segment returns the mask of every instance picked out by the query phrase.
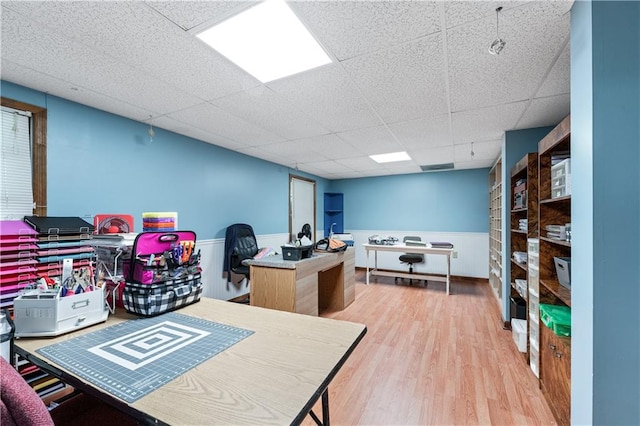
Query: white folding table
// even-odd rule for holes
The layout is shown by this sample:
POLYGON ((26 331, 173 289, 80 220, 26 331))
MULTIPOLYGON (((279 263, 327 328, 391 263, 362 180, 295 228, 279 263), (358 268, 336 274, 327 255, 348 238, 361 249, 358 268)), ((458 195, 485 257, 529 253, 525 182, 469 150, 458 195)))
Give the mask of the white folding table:
POLYGON ((427 279, 437 281, 442 281, 446 282, 446 291, 449 295, 450 283, 450 258, 454 248, 432 248, 430 244, 424 245, 407 245, 402 243, 391 245, 363 244, 367 255, 367 264, 366 283, 368 286, 371 275, 420 279, 427 279), (377 256, 378 251, 402 252, 413 253, 419 253, 429 255, 433 254, 446 256, 446 262, 447 266, 446 277, 435 275, 431 275, 420 273, 409 273, 398 271, 378 271, 377 256), (369 252, 374 251, 374 266, 370 270, 369 252))

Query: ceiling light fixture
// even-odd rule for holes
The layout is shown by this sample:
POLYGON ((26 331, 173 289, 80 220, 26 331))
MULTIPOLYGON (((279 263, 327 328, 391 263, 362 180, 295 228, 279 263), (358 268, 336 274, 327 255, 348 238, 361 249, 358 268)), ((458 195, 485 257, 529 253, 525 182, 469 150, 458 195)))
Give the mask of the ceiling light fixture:
POLYGON ((390 162, 407 161, 412 159, 407 153, 403 151, 404 152, 385 153, 387 154, 369 155, 370 158, 378 163, 386 163, 390 162))
POLYGON ((263 83, 275 80, 330 63, 331 59, 289 7, 284 0, 267 0, 197 34, 197 37, 263 83))
POLYGON ((499 55, 504 48, 506 43, 499 35, 499 14, 503 7, 497 7, 496 10, 496 38, 490 45, 488 49, 491 54, 495 55, 499 55))

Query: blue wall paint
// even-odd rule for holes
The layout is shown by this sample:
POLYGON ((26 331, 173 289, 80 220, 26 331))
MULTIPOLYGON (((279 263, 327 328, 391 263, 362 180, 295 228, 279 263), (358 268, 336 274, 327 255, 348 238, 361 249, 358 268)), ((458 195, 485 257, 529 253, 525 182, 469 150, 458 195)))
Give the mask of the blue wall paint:
MULTIPOLYGON (((237 222, 250 223, 257 234, 288 233, 289 201, 288 194, 290 169, 157 128, 153 141, 149 143, 148 125, 6 82, 2 82, 2 96, 16 100, 48 107, 48 216, 92 216, 98 213, 128 213, 134 215, 136 229, 141 230, 141 213, 147 211, 177 211, 180 228, 194 230, 200 239, 222 238, 227 225, 237 222)), ((317 180, 317 193, 322 194, 328 184, 326 180, 303 173, 294 173, 317 180)), ((322 198, 318 196, 317 207, 318 217, 322 217, 322 198)))
MULTIPOLYGON (((506 131, 503 139, 502 156, 502 174, 503 178, 502 195, 502 247, 511 248, 510 237, 510 229, 517 228, 517 224, 512 227, 510 223, 510 213, 512 204, 511 193, 511 170, 519 160, 529 153, 538 151, 538 144, 554 127, 541 127, 531 129, 512 131, 506 131)), ((502 255, 502 294, 508 296, 511 292, 511 271, 510 250, 503 250, 502 255)), ((502 316, 504 321, 510 321, 510 297, 502 297, 502 316)))
POLYGON ((572 183, 572 209, 574 281, 580 285, 572 287, 572 422, 576 424, 640 424, 640 332, 640 311, 637 306, 640 301, 640 171, 640 27, 640 3, 623 1, 577 1, 572 10, 572 183))
POLYGON ((45 108, 47 107, 47 98, 44 93, 25 87, 13 84, 0 80, 0 93, 2 97, 21 101, 21 102, 45 108))
POLYGON ((593 105, 591 3, 586 1, 576 1, 571 12, 571 117, 572 217, 572 280, 581 285, 574 285, 572 289, 572 354, 571 417, 574 424, 593 425, 593 352, 594 347, 593 330, 593 186, 593 148, 592 127, 593 105))
POLYGON ((331 181, 331 191, 344 193, 345 230, 412 230, 454 232, 488 232, 488 169, 478 169, 366 178, 331 181))
POLYGON ((640 82, 637 77, 640 66, 640 25, 638 20, 640 3, 625 1, 597 1, 592 3, 593 71, 593 253, 594 265, 593 283, 594 341, 599 343, 593 347, 594 376, 593 391, 593 424, 640 424, 640 412, 638 406, 640 399, 640 313, 637 303, 640 297, 640 224, 640 175, 639 171, 640 135, 638 124, 640 117, 640 82))

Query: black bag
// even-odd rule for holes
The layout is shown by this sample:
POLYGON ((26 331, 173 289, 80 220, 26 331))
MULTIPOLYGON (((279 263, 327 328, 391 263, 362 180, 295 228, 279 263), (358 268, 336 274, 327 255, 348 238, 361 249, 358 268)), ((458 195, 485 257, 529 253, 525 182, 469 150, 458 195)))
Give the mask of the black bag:
POLYGON ((339 252, 344 251, 348 248, 347 244, 340 240, 333 239, 329 238, 326 238, 321 240, 316 243, 315 248, 318 250, 329 252, 339 252))

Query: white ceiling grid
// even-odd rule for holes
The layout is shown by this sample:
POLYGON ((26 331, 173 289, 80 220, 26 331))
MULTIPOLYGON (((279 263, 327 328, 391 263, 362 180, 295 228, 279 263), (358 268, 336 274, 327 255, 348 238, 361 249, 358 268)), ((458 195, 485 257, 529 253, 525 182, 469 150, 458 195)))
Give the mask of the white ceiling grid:
POLYGON ((254 5, 253 1, 170 1, 74 2, 54 1, 2 1, 0 50, 2 54, 0 78, 139 121, 185 135, 232 150, 331 179, 389 175, 421 172, 420 166, 453 162, 456 169, 489 167, 498 156, 505 131, 556 124, 569 113, 569 12, 572 0, 540 1, 297 1, 288 3, 335 62, 325 66, 265 84, 261 83, 196 38, 194 33, 254 5), (497 6, 504 6, 500 16, 500 35, 508 43, 500 56, 491 56, 486 49, 496 35, 496 11, 497 6), (410 154, 412 161, 382 164, 373 162, 368 155, 404 150, 410 154))

